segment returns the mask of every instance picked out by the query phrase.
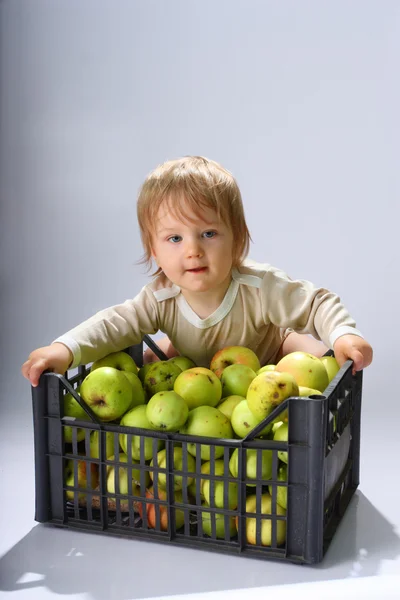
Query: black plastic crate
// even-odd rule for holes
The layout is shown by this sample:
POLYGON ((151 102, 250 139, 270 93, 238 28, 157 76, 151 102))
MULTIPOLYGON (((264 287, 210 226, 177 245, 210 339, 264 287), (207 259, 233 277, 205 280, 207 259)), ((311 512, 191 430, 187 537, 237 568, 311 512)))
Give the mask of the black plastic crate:
MULTIPOLYGON (((68 377, 46 372, 41 376, 39 386, 32 389, 35 456, 35 520, 63 527, 150 540, 257 558, 280 559, 297 563, 317 563, 321 561, 359 483, 360 424, 362 387, 362 371, 352 376, 352 362, 348 361, 340 370, 322 397, 293 397, 286 400, 244 439, 219 439, 158 432, 100 422, 87 407, 88 421, 71 419, 63 416, 63 395, 69 391, 80 401, 74 390, 82 381, 89 369, 81 365, 76 375, 68 377), (278 417, 286 408, 288 412, 288 443, 254 437, 269 423, 278 417), (223 461, 224 474, 218 475, 212 467, 209 474, 201 472, 200 445, 209 445, 211 462, 215 457, 223 461), (106 459, 106 435, 112 438, 115 457, 120 451, 119 434, 127 434, 128 463, 106 459), (272 478, 267 480, 261 478, 262 452, 272 451, 272 478), (156 460, 160 446, 165 448, 166 458, 165 466, 145 459, 144 450, 146 439, 152 450, 152 459, 156 460), (279 455, 283 451, 288 452, 287 482, 278 481, 279 455), (277 485, 287 487, 287 510, 283 515, 276 503, 277 485), (249 451, 256 457, 256 480, 246 479, 246 458, 249 451), (271 491, 271 515, 261 515, 262 493, 271 491), (238 453, 238 477, 229 474, 229 459, 236 448, 238 453), (140 436, 140 459, 134 462, 131 450, 132 436, 140 436), (201 503, 201 481, 206 481, 212 503, 208 507, 201 503), (98 431, 98 459, 90 456, 90 438, 98 431), (181 448, 182 468, 177 471, 173 462, 175 448, 181 448), (237 494, 237 506, 229 509, 229 491, 237 494), (255 512, 246 513, 246 501, 253 496, 255 512), (72 427, 72 443, 65 443, 65 427, 72 427), (173 489, 178 477, 183 477, 183 491, 173 489), (194 444, 198 450, 195 459, 188 451, 188 444, 194 444), (77 484, 68 486, 67 465, 77 484), (113 477, 114 490, 107 491, 107 477, 113 477), (165 477, 166 491, 160 491, 159 477, 165 477), (264 545, 264 529, 270 532, 269 545, 264 545), (145 494, 150 484, 154 484, 154 497, 145 494), (249 544, 246 532, 246 523, 254 536, 249 544), (83 485, 79 480, 79 472, 87 474, 83 485), (78 442, 78 430, 84 433, 84 439, 78 442), (187 488, 188 478, 193 479, 191 487, 187 488), (282 522, 286 533, 281 539, 282 522)), ((143 348, 142 344, 126 349, 138 366, 142 366, 143 348)))

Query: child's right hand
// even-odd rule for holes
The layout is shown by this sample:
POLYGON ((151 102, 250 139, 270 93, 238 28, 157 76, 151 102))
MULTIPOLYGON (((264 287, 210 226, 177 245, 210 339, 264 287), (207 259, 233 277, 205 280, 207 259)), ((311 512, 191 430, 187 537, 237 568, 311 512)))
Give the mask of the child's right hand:
POLYGON ((37 387, 41 375, 46 369, 63 375, 72 362, 73 356, 70 350, 63 344, 56 342, 48 346, 37 349, 30 354, 27 361, 22 365, 21 372, 24 377, 28 379, 33 387, 37 387))

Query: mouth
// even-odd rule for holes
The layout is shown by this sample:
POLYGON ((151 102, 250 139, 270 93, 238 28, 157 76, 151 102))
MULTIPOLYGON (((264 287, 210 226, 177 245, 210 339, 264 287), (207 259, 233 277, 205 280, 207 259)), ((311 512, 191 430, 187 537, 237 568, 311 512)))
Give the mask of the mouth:
POLYGON ((187 269, 187 272, 194 273, 202 273, 206 271, 207 269, 207 267, 196 267, 198 268, 191 269, 187 269))

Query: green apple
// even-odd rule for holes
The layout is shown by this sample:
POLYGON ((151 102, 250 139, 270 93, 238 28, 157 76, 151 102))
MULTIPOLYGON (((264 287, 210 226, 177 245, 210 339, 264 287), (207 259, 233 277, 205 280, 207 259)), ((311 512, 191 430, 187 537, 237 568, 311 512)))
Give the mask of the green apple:
POLYGON ((328 375, 329 383, 332 381, 340 369, 340 367, 335 357, 333 356, 323 356, 320 360, 324 365, 326 369, 328 375))
POLYGON ((156 362, 150 362, 152 363, 147 363, 140 368, 138 372, 138 376, 143 385, 144 383, 144 379, 146 375, 149 370, 155 363, 156 362))
MULTIPOLYGON (((90 434, 90 443, 89 450, 91 458, 100 458, 100 434, 99 430, 93 430, 90 434)), ((115 434, 112 432, 104 432, 105 438, 105 453, 107 458, 115 454, 114 435, 117 436, 117 448, 119 448, 118 434, 115 434)))
MULTIPOLYGON (((121 467, 116 464, 112 465, 108 464, 106 471, 106 478, 107 492, 111 494, 118 493, 122 495, 129 495, 129 476, 131 476, 132 484, 132 495, 137 496, 145 496, 145 489, 148 485, 150 481, 149 473, 146 469, 144 472, 144 488, 141 494, 141 472, 140 468, 121 467), (118 477, 119 492, 117 492, 117 479, 118 477)), ((123 453, 119 453, 116 460, 114 456, 109 457, 109 461, 116 461, 122 463, 128 463, 128 456, 123 453)), ((108 499, 115 502, 115 497, 113 498, 108 499)), ((134 465, 139 463, 131 462, 134 465)))
MULTIPOLYGON (((274 433, 273 440, 283 442, 288 442, 288 422, 283 422, 276 430, 274 433)), ((283 462, 287 464, 288 462, 288 455, 287 451, 278 451, 278 458, 283 462)))
POLYGON ((281 359, 276 366, 275 371, 283 373, 290 373, 294 378, 298 386, 308 387, 323 392, 329 383, 328 373, 320 358, 308 353, 300 351, 296 351, 288 354, 281 359))
POLYGON ((161 391, 168 391, 174 389, 174 383, 177 378, 183 371, 176 365, 167 361, 158 361, 153 363, 151 368, 147 372, 144 378, 143 386, 149 399, 155 394, 161 391))
POLYGON ((184 399, 175 392, 171 390, 169 391, 162 391, 153 395, 146 407, 146 415, 150 424, 153 429, 168 432, 177 432, 185 423, 189 413, 188 407, 184 399))
MULTIPOLYGON (((71 393, 67 393, 64 397, 63 404, 64 402, 64 416, 72 417, 78 420, 90 420, 89 416, 72 395, 71 393)), ((71 426, 64 426, 64 440, 68 443, 72 443, 72 439, 73 429, 71 426)), ((85 429, 81 428, 76 428, 76 436, 77 442, 82 441, 85 437, 85 429)), ((79 394, 80 390, 80 386, 78 386, 75 391, 79 394)))
POLYGON ((221 376, 222 392, 222 396, 225 397, 231 395, 237 395, 245 397, 249 386, 252 380, 256 377, 256 373, 251 368, 246 365, 238 364, 234 364, 225 368, 221 376))
POLYGON ((307 397, 313 395, 322 395, 320 391, 315 389, 310 388, 303 386, 299 386, 299 396, 303 397, 307 397))
POLYGON ((81 385, 81 395, 86 403, 98 417, 101 421, 112 421, 117 419, 123 415, 128 409, 132 401, 132 385, 128 380, 124 373, 112 367, 98 367, 86 376, 81 385))
POLYGON ((142 405, 146 403, 146 398, 144 390, 141 382, 139 378, 136 374, 127 371, 123 371, 124 374, 128 379, 131 384, 132 388, 132 400, 128 410, 137 406, 142 405))
POLYGON ((225 398, 222 398, 221 402, 217 406, 218 410, 219 410, 230 420, 231 420, 233 409, 242 401, 246 399, 242 396, 236 395, 232 395, 225 398))
MULTIPOLYGON (((238 501, 238 484, 231 481, 228 482, 223 480, 213 480, 213 491, 211 484, 211 479, 205 479, 203 485, 203 492, 206 503, 210 506, 220 508, 233 510, 237 507, 238 501), (227 504, 225 504, 225 488, 227 488, 227 504)), ((230 476, 229 471, 226 476, 230 476)))
MULTIPOLYGON (((258 482, 271 479, 272 473, 273 450, 250 449, 246 449, 246 480, 254 480, 254 483, 246 482, 246 485, 254 485, 258 482), (258 461, 260 461, 260 471, 258 471, 258 461), (260 453, 261 459, 257 458, 260 453)), ((235 448, 230 459, 229 464, 230 471, 233 477, 238 477, 239 448, 235 448)))
POLYGON ((272 371, 274 371, 276 365, 270 364, 269 364, 262 367, 258 370, 256 374, 258 375, 263 372, 272 371))
MULTIPOLYGON (((181 475, 174 475, 173 480, 174 490, 176 491, 188 486, 193 482, 193 475, 196 470, 196 462, 192 455, 186 452, 187 465, 184 469, 184 457, 182 447, 175 447, 173 453, 173 472, 179 471, 185 473, 185 477, 181 475)), ((153 481, 157 478, 159 486, 163 489, 167 489, 167 477, 170 473, 159 472, 151 470, 150 472, 150 476, 153 481)), ((158 452, 157 457, 158 468, 167 469, 167 458, 166 449, 163 449, 158 452)), ((151 467, 155 467, 154 457, 150 464, 151 467)))
MULTIPOLYGON (((252 412, 249 407, 246 399, 243 399, 234 409, 232 413, 231 422, 232 428, 233 430, 239 438, 243 438, 259 424, 262 419, 257 418, 252 412)), ((257 437, 266 436, 272 428, 272 424, 269 424, 261 430, 257 437)))
POLYGON ((189 410, 206 405, 214 407, 218 404, 221 399, 222 393, 222 388, 221 383, 217 376, 209 369, 200 367, 184 370, 176 379, 174 385, 174 391, 182 397, 188 406, 189 410))
POLYGON ((218 351, 213 357, 210 364, 210 369, 220 378, 224 369, 233 364, 241 364, 246 365, 256 372, 260 369, 260 363, 258 357, 251 349, 241 346, 228 346, 218 351))
POLYGON ((213 520, 215 524, 215 531, 214 536, 218 539, 226 539, 225 532, 225 525, 227 522, 228 530, 228 538, 232 538, 236 533, 235 517, 226 516, 222 513, 214 513, 204 510, 202 512, 202 525, 203 533, 213 538, 213 520))
MULTIPOLYGON (((76 470, 77 472, 77 482, 75 483, 75 459, 70 459, 66 462, 64 476, 65 485, 68 486, 82 488, 91 491, 95 490, 99 484, 99 468, 97 464, 84 461, 86 460, 77 460, 76 470), (88 476, 88 469, 90 469, 90 482, 88 476)), ((73 490, 66 490, 65 493, 67 499, 73 502, 75 493, 73 490)), ((86 500, 87 492, 76 492, 78 495, 78 501, 81 502, 86 500)))
MULTIPOLYGON (((281 486, 277 486, 276 501, 282 508, 287 509, 287 486, 281 486)), ((278 473, 277 480, 283 482, 287 482, 287 464, 282 464, 278 469, 278 473)), ((272 492, 273 486, 269 484, 269 491, 272 498, 272 492)))
POLYGON ((170 362, 176 365, 183 371, 197 366, 192 359, 189 358, 184 356, 177 356, 175 357, 169 358, 167 362, 170 362))
MULTIPOLYGON (((257 376, 251 383, 248 390, 246 398, 251 412, 261 421, 266 417, 287 398, 294 396, 298 396, 299 390, 294 377, 289 373, 276 371, 264 372, 257 376)), ((284 419, 281 414, 280 419, 284 419)))
MULTIPOLYGON (((185 425, 181 428, 180 433, 187 435, 200 436, 205 436, 213 438, 226 439, 233 439, 233 431, 229 419, 220 411, 216 408, 209 406, 200 406, 190 411, 185 425)), ((200 452, 202 460, 210 460, 210 444, 200 444, 200 452)), ((197 445, 194 441, 187 444, 188 452, 196 457, 197 449, 197 445)), ((224 447, 220 445, 215 445, 215 459, 224 455, 224 447)))
MULTIPOLYGON (((257 531, 261 528, 261 546, 272 546, 272 519, 267 519, 258 517, 252 518, 247 516, 246 521, 246 537, 248 544, 257 545, 257 531)), ((276 520, 276 539, 277 545, 281 545, 285 543, 286 535, 286 521, 282 520, 276 520)), ((271 515, 272 511, 272 499, 269 493, 264 493, 261 497, 261 515, 271 515)), ((257 496, 255 494, 247 497, 246 502, 246 513, 257 513, 257 496)), ((286 510, 276 503, 276 514, 280 516, 286 516, 286 510)), ((236 524, 239 518, 236 518, 236 524)))
MULTIPOLYGON (((156 440, 156 438, 146 436, 144 431, 142 435, 132 435, 131 441, 132 455, 133 460, 141 460, 141 438, 143 438, 143 446, 144 460, 146 461, 153 458, 153 443, 155 454, 163 445, 162 440, 156 440)), ((120 422, 120 426, 123 426, 148 429, 150 433, 153 429, 150 424, 146 414, 147 405, 141 405, 132 409, 125 413, 120 422)), ((128 441, 127 434, 120 433, 119 437, 120 445, 126 455, 128 453, 128 441)))
MULTIPOLYGON (((216 460, 212 462, 210 461, 203 462, 201 466, 201 474, 210 474, 212 471, 214 475, 223 475, 225 471, 224 460, 216 460), (213 466, 213 471, 212 470, 213 466)), ((197 501, 197 494, 196 475, 193 481, 188 488, 188 492, 193 499, 195 504, 197 501)), ((201 501, 204 501, 203 487, 205 479, 200 479, 200 483, 199 488, 201 501)))
POLYGON ((128 371, 137 374, 138 369, 133 359, 130 355, 123 351, 119 351, 110 354, 94 362, 91 367, 91 372, 100 367, 112 367, 118 370, 123 371, 128 371))

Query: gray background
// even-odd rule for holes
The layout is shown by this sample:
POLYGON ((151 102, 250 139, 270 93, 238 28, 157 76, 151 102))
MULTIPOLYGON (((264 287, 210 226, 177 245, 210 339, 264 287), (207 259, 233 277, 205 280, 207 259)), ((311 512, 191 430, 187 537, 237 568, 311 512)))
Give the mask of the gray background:
POLYGON ((394 573, 400 564, 398 454, 399 403, 397 390, 398 348, 395 336, 399 323, 399 94, 400 6, 396 1, 279 2, 248 0, 157 1, 3 0, 0 5, 0 117, 1 405, 1 513, 0 564, 3 589, 22 589, 20 597, 47 597, 53 591, 88 598, 128 598, 394 573), (337 291, 375 350, 374 363, 364 374, 361 485, 322 567, 309 569, 211 555, 207 553, 53 530, 35 524, 33 517, 33 461, 30 387, 19 371, 28 354, 102 308, 132 298, 149 279, 136 261, 142 254, 135 209, 137 190, 148 172, 164 160, 188 154, 201 154, 223 163, 238 179, 253 240, 250 257, 285 269, 292 277, 308 279, 337 291), (38 583, 16 583, 21 573, 41 573, 38 583), (95 576, 90 572, 103 562, 105 552, 113 569, 95 576), (179 575, 163 579, 179 563, 179 575), (154 561, 159 561, 160 576, 154 577, 154 561), (136 568, 125 569, 128 555, 136 568), (194 583, 193 573, 207 573, 194 583))

